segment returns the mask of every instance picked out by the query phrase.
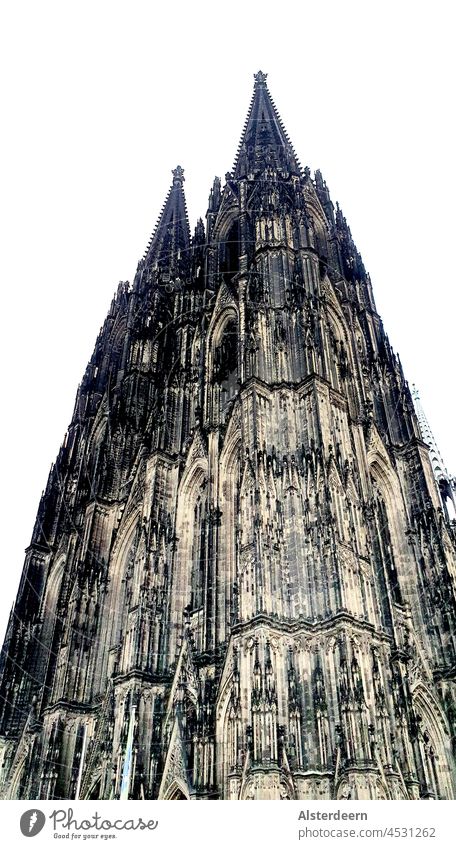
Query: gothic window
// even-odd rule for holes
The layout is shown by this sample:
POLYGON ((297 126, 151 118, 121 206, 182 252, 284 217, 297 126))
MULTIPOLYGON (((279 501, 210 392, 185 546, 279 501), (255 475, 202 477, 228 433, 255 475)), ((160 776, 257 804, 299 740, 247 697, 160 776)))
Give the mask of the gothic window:
POLYGON ((389 527, 389 522, 385 503, 381 494, 377 491, 374 498, 374 507, 372 524, 373 546, 373 550, 378 572, 381 577, 381 586, 386 581, 393 601, 402 605, 402 597, 395 564, 389 527))
POLYGON ((346 379, 351 374, 349 348, 346 338, 346 334, 339 319, 331 314, 328 317, 328 322, 326 326, 326 345, 328 364, 329 378, 334 388, 340 392, 347 394, 347 387, 346 379))
POLYGON ((420 785, 420 798, 434 798, 439 799, 451 797, 451 781, 446 764, 445 747, 445 738, 442 733, 444 727, 443 718, 438 707, 425 691, 419 689, 413 693, 413 702, 414 706, 412 727, 413 733, 415 761, 420 785))
POLYGON ((325 229, 321 222, 318 218, 314 218, 313 222, 314 226, 315 242, 315 247, 319 255, 321 264, 320 267, 323 276, 326 271, 328 254, 328 247, 325 229))
POLYGON ((119 662, 121 649, 127 635, 128 612, 130 608, 134 583, 133 579, 137 552, 140 536, 140 525, 135 525, 128 535, 124 549, 112 577, 112 582, 110 588, 110 593, 104 605, 104 609, 109 611, 108 638, 103 648, 104 665, 108 663, 108 654, 111 649, 110 662, 116 666, 119 662))
POLYGON ((236 321, 232 318, 226 326, 221 340, 214 353, 214 379, 219 388, 219 417, 221 422, 224 421, 230 408, 238 388, 237 377, 237 334, 236 321))
POLYGON ((329 328, 329 364, 331 381, 335 389, 340 390, 339 356, 340 345, 340 341, 337 336, 333 331, 331 325, 329 328))
POLYGON ((45 765, 47 768, 47 774, 48 782, 46 798, 50 799, 55 798, 64 798, 62 768, 64 764, 63 751, 63 735, 64 731, 62 719, 58 719, 53 725, 49 741, 45 765))
POLYGON ((75 743, 71 773, 71 781, 69 798, 76 798, 77 793, 80 788, 78 787, 82 765, 81 763, 84 744, 85 728, 84 724, 80 724, 77 729, 75 740, 75 743))
POLYGON ((446 517, 448 521, 453 523, 456 522, 456 509, 452 484, 447 477, 441 476, 438 482, 441 498, 443 504, 446 517))
POLYGON ((89 440, 86 461, 86 465, 88 480, 92 492, 96 491, 99 479, 105 471, 105 461, 106 447, 105 443, 106 425, 106 420, 102 420, 95 428, 89 440))
POLYGON ((384 395, 384 389, 381 380, 375 378, 373 382, 374 393, 373 397, 374 403, 376 424, 382 434, 387 438, 389 437, 389 428, 386 415, 384 395))
POLYGON ((281 253, 273 253, 269 259, 269 267, 268 271, 270 291, 273 302, 277 305, 283 304, 286 287, 285 281, 288 276, 284 267, 284 260, 281 253))
POLYGON ((196 610, 203 605, 206 574, 207 530, 207 500, 205 495, 202 491, 197 498, 194 507, 194 513, 192 557, 191 592, 191 600, 190 605, 192 610, 196 610))
POLYGON ((221 261, 220 269, 226 282, 235 274, 239 271, 239 254, 240 250, 239 239, 239 231, 238 222, 236 221, 232 226, 223 245, 224 250, 224 254, 221 261))

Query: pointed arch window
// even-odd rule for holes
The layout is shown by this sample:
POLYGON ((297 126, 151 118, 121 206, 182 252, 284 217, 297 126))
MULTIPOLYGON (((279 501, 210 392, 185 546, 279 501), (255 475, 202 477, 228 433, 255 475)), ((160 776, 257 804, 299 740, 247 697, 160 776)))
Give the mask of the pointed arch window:
POLYGON ((373 550, 378 569, 380 575, 384 576, 393 601, 398 604, 402 604, 403 600, 395 564, 387 510, 382 494, 376 489, 374 496, 374 506, 372 526, 372 534, 373 550))
POLYGON ((214 380, 219 388, 219 418, 222 423, 227 415, 238 388, 237 335, 237 326, 234 318, 229 320, 225 327, 222 337, 214 352, 214 380))
POLYGON ((309 216, 309 232, 311 243, 313 240, 313 245, 319 256, 319 269, 321 277, 324 277, 327 270, 328 262, 328 250, 327 231, 319 216, 315 215, 315 209, 313 216, 309 216))
POLYGON ((454 484, 445 473, 440 472, 438 483, 442 502, 447 520, 451 523, 456 523, 456 505, 455 501, 456 487, 454 484))
POLYGON ((239 234, 239 226, 236 220, 232 225, 229 231, 226 239, 223 244, 223 253, 221 259, 220 270, 226 283, 239 271, 239 255, 240 251, 239 234))
POLYGON ((196 610, 203 606, 206 580, 207 567, 207 541, 208 537, 207 530, 207 497, 205 491, 205 486, 203 486, 195 501, 193 517, 194 523, 192 554, 191 593, 191 597, 190 606, 192 610, 196 610))

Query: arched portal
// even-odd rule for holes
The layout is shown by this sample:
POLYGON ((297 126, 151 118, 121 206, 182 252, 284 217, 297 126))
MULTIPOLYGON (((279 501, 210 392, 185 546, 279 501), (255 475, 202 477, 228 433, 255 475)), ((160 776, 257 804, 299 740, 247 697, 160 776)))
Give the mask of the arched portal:
POLYGON ((175 780, 171 785, 166 794, 164 800, 174 801, 175 800, 190 800, 185 789, 182 784, 179 780, 175 780))

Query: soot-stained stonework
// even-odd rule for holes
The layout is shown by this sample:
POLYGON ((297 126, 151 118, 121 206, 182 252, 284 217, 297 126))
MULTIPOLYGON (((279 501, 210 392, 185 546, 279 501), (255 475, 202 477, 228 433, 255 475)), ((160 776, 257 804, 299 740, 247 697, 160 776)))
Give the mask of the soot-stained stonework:
POLYGON ((3 651, 0 688, 1 792, 5 798, 328 799, 454 798, 455 646, 455 535, 419 429, 410 391, 376 310, 371 283, 341 210, 334 207, 321 173, 302 169, 269 94, 265 74, 259 72, 233 170, 213 183, 206 218, 190 235, 183 188, 184 170, 177 166, 160 218, 132 284, 120 283, 77 394, 74 414, 41 501, 3 651))

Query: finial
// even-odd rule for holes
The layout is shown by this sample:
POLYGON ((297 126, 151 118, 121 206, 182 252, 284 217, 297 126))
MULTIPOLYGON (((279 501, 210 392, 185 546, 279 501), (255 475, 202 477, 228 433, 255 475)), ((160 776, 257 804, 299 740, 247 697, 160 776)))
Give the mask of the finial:
POLYGON ((179 165, 174 169, 172 170, 173 178, 173 185, 182 185, 185 179, 183 175, 184 175, 184 169, 179 165))
POLYGON ((267 73, 263 73, 261 70, 255 74, 254 75, 255 83, 256 87, 264 86, 266 85, 267 73))

